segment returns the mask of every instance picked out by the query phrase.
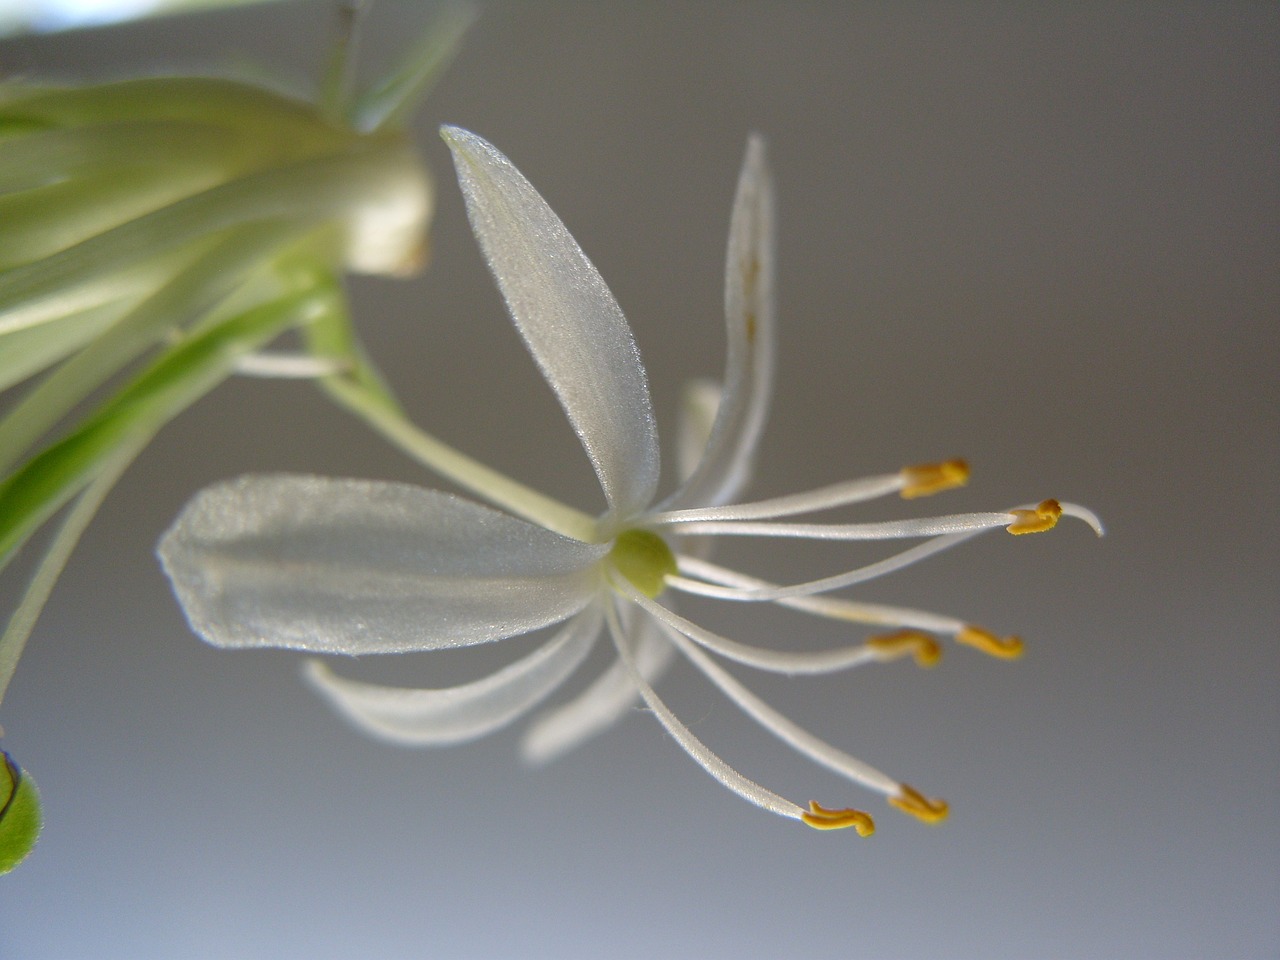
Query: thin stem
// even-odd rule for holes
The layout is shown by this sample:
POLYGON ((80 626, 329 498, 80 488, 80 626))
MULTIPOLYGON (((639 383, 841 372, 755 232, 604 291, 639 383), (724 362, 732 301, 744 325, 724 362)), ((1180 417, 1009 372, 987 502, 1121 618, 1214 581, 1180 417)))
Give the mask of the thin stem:
POLYGON ((835 484, 803 493, 783 496, 760 501, 714 507, 695 507, 662 512, 647 517, 646 522, 651 524, 684 523, 703 521, 743 521, 775 519, 781 517, 826 510, 867 501, 900 491, 904 484, 900 472, 835 484))
POLYGON ((698 644, 728 659, 760 670, 791 675, 818 675, 827 674, 875 662, 880 659, 875 648, 865 644, 815 652, 790 652, 752 646, 735 641, 700 626, 641 594, 620 578, 613 578, 612 588, 625 598, 633 602, 665 628, 674 630, 698 644))
POLYGON ((788 537, 808 539, 845 541, 901 539, 959 534, 1008 525, 1016 519, 1009 511, 960 514, 895 521, 849 524, 777 523, 753 521, 696 521, 671 524, 682 535, 700 536, 721 535, 788 537))
POLYGON ((339 377, 321 379, 321 385, 336 402, 360 418, 411 457, 437 473, 487 501, 516 515, 563 535, 587 542, 595 541, 598 526, 594 518, 526 486, 464 454, 414 425, 383 397, 364 385, 339 377))
POLYGON ((668 585, 683 592, 733 601, 772 602, 826 618, 874 625, 911 627, 946 634, 956 634, 966 625, 956 618, 921 610, 878 604, 871 604, 823 596, 790 596, 771 601, 763 601, 752 591, 774 589, 776 584, 731 570, 698 558, 680 554, 678 560, 680 570, 702 579, 696 580, 678 576, 666 578, 668 585))
POLYGON ((609 630, 620 658, 632 682, 649 708, 686 753, 710 775, 724 786, 744 799, 768 811, 797 820, 802 818, 804 812, 802 808, 745 777, 708 748, 684 725, 640 674, 619 621, 616 609, 612 603, 605 608, 609 630))
POLYGON ((747 688, 677 631, 667 628, 666 632, 671 640, 715 686, 755 721, 796 750, 821 765, 871 790, 891 797, 899 792, 899 783, 887 775, 815 736, 775 709, 747 688))
POLYGON ((407 418, 388 384, 364 350, 347 313, 345 300, 335 282, 329 284, 324 313, 303 330, 308 348, 315 356, 341 360, 347 368, 343 374, 320 378, 318 384, 338 404, 367 423, 416 461, 492 504, 563 535, 588 542, 596 540, 599 526, 594 518, 538 492, 464 454, 416 426, 407 418))
POLYGON ((0 638, 0 704, 3 699, 34 626, 56 583, 86 528, 117 481, 153 436, 153 432, 143 432, 128 445, 123 445, 115 455, 104 463, 99 473, 78 497, 40 561, 28 586, 0 638))

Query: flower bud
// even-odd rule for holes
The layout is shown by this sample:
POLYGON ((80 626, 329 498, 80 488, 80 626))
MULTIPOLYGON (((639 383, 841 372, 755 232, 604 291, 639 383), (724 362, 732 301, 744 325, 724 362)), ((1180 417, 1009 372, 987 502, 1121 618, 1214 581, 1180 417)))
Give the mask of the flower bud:
POLYGON ((5 751, 0 751, 0 874, 8 873, 24 860, 34 847, 41 828, 41 816, 39 794, 33 779, 20 768, 5 751))

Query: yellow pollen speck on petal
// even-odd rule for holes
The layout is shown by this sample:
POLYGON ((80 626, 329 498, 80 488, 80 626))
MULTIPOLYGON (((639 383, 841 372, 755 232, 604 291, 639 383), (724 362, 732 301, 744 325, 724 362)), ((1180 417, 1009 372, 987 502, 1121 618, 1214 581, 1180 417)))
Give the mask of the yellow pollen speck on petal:
POLYGON ((816 829, 825 830, 841 829, 853 827, 860 837, 867 837, 873 834, 875 830, 874 821, 868 813, 850 808, 842 809, 834 809, 824 808, 816 802, 810 801, 810 811, 802 813, 801 818, 804 823, 816 829))
POLYGON ((1032 510, 1021 509, 1010 511, 1011 515, 1016 519, 1006 528, 1009 533, 1017 535, 1042 532, 1052 529, 1057 523, 1062 514, 1062 507, 1056 499, 1048 499, 1043 501, 1032 510))
POLYGON ((889 804, 902 811, 916 817, 925 823, 938 824, 945 820, 950 812, 946 802, 937 798, 927 798, 912 787, 906 784, 899 784, 899 794, 888 798, 889 804))
POLYGON ((660 536, 649 531, 630 528, 618 535, 610 552, 609 559, 615 569, 642 593, 652 599, 658 597, 665 587, 665 578, 678 572, 677 562, 670 548, 660 536))
POLYGON ((956 641, 965 644, 991 656, 1003 659, 1017 659, 1024 654, 1024 644, 1020 637, 1014 636, 1001 637, 983 628, 973 625, 966 625, 956 636, 956 641))
POLYGON ((962 459, 953 459, 942 462, 921 464, 902 468, 900 474, 904 485, 899 495, 905 499, 927 496, 967 484, 970 472, 967 462, 962 459))
POLYGON ((875 649, 877 658, 884 662, 911 655, 919 667, 931 667, 937 664, 941 657, 941 647, 932 635, 916 630, 904 629, 890 634, 878 635, 867 639, 867 645, 875 649))

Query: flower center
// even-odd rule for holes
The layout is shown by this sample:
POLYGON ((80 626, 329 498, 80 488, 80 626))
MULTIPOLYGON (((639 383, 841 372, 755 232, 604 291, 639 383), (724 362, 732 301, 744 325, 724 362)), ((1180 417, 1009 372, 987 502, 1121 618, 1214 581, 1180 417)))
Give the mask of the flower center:
POLYGON ((617 536, 608 558, 613 567, 639 591, 650 598, 655 598, 663 592, 666 576, 678 573, 677 563, 673 553, 664 540, 653 532, 637 529, 627 529, 617 536))

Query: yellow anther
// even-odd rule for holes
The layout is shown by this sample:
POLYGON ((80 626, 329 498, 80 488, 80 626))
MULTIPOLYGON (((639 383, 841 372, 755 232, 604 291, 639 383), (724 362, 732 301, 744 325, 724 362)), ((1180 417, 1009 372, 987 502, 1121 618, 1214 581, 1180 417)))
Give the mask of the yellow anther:
POLYGON ((1016 636, 1001 637, 983 628, 973 625, 965 625, 956 636, 957 642, 965 644, 991 656, 1003 659, 1016 659, 1022 656, 1024 649, 1023 641, 1016 636))
POLYGON ((804 823, 816 829, 822 830, 841 829, 851 827, 862 837, 871 836, 875 830, 874 821, 868 813, 853 809, 832 809, 824 808, 816 802, 810 801, 810 812, 802 813, 801 818, 804 823))
POLYGON ((947 803, 939 798, 927 798, 907 784, 899 784, 899 794, 888 798, 889 804, 904 812, 914 816, 926 823, 938 824, 947 818, 949 811, 947 803))
POLYGON ((873 636, 866 641, 867 645, 874 648, 879 660, 888 661, 909 655, 913 657, 919 667, 933 667, 941 658, 941 648, 937 641, 930 635, 921 631, 905 629, 889 634, 873 636))
POLYGON ((1048 499, 1043 501, 1032 510, 1021 509, 1009 511, 1016 519, 1006 528, 1009 533, 1017 535, 1042 532, 1052 529, 1057 523, 1062 514, 1062 507, 1056 499, 1048 499))
POLYGON ((966 484, 969 478, 969 466, 964 459, 954 459, 942 462, 921 464, 902 468, 900 472, 904 485, 899 495, 906 499, 930 495, 966 484))

